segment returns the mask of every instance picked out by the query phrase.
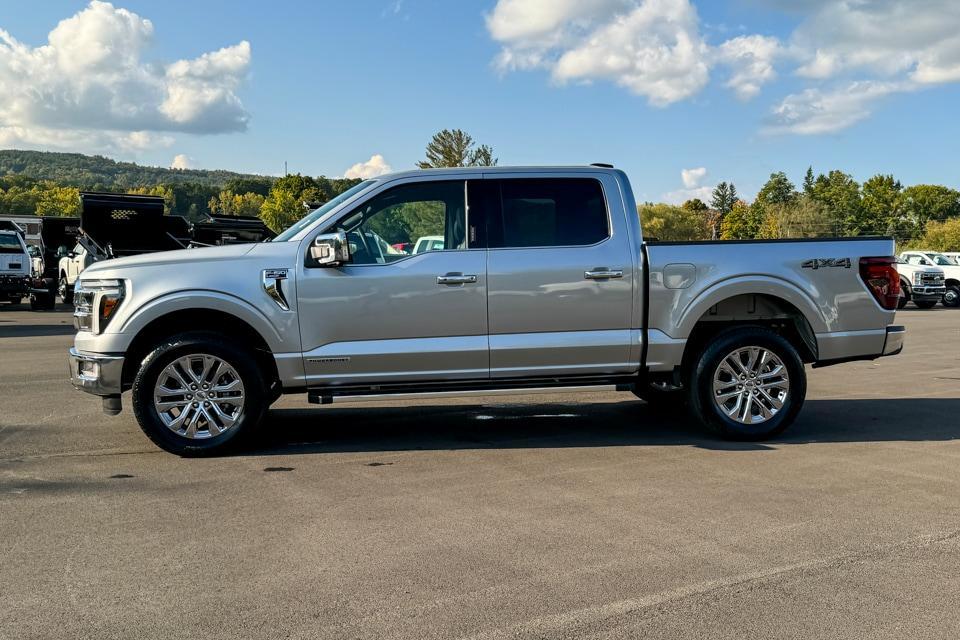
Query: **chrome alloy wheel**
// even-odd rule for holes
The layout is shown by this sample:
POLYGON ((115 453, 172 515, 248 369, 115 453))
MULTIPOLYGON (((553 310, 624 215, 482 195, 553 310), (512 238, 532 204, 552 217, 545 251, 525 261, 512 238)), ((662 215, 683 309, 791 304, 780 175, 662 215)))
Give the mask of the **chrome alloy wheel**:
POLYGON ((751 346, 736 349, 721 360, 713 375, 713 391, 714 401, 721 412, 731 419, 741 424, 752 425, 763 423, 771 419, 783 408, 789 393, 789 375, 783 362, 776 354, 762 347, 751 346))
POLYGON ((241 378, 233 367, 218 357, 207 354, 192 354, 178 358, 164 368, 157 379, 154 389, 154 407, 165 426, 178 435, 191 439, 204 439, 218 436, 233 427, 242 414, 244 401, 244 387, 241 378))

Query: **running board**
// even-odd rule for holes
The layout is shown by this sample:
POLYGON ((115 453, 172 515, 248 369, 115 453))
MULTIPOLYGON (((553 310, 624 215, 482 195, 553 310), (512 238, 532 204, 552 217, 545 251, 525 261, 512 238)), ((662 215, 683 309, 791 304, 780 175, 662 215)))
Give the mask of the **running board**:
POLYGON ((379 393, 375 392, 340 394, 323 391, 308 391, 308 401, 313 404, 327 404, 348 402, 387 401, 398 398, 409 399, 440 399, 494 396, 512 396, 537 394, 630 391, 635 387, 631 382, 612 384, 530 387, 469 389, 442 391, 396 392, 379 393))

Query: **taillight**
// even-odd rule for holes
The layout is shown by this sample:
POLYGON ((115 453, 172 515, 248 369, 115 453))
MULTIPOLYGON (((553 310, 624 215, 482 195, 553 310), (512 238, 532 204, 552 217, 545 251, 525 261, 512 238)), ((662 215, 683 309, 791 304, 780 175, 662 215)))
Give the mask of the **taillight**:
POLYGON ((900 294, 900 280, 896 265, 896 259, 891 256, 888 257, 864 257, 859 260, 859 272, 862 279, 881 307, 888 310, 896 310, 900 294))

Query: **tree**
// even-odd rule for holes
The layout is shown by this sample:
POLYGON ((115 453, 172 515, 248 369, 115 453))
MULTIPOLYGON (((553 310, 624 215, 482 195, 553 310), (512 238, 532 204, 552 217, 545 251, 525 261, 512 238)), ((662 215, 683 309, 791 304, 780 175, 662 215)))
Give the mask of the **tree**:
POLYGON ((756 238, 760 230, 762 219, 760 209, 747 205, 744 201, 738 200, 721 222, 721 239, 727 240, 740 239, 751 239, 756 238))
POLYGON ((248 192, 240 194, 227 190, 210 199, 208 207, 210 213, 220 215, 254 216, 258 216, 266 198, 256 193, 248 192))
POLYGON ((855 233, 876 235, 887 233, 888 229, 900 226, 902 215, 902 184, 890 175, 882 175, 878 174, 864 182, 861 189, 862 195, 860 214, 854 230, 855 233))
POLYGON ((75 217, 80 215, 80 201, 79 190, 75 187, 66 187, 52 186, 42 191, 36 203, 35 211, 38 216, 56 216, 75 217))
POLYGON ((708 220, 704 215, 704 211, 664 204, 656 204, 648 203, 638 206, 638 210, 645 237, 653 237, 666 241, 685 241, 709 239, 712 235, 708 220))
POLYGON ((860 186, 850 175, 838 170, 833 170, 827 175, 820 174, 816 179, 813 186, 812 198, 821 204, 825 206, 838 225, 833 234, 840 235, 859 232, 858 225, 861 219, 861 199, 860 186))
POLYGON ((771 174, 768 180, 763 186, 758 193, 755 202, 762 206, 766 206, 776 204, 786 204, 792 202, 797 196, 794 185, 784 172, 776 172, 771 174))
POLYGON ((698 198, 693 198, 684 202, 681 206, 684 210, 705 214, 709 209, 707 205, 703 201, 698 198))
POLYGON ((806 195, 801 195, 790 203, 774 204, 766 207, 757 236, 758 238, 771 239, 816 237, 832 234, 836 225, 830 214, 824 206, 806 195))
POLYGON ((909 218, 918 231, 923 231, 929 221, 945 221, 950 218, 960 215, 960 192, 940 185, 920 185, 908 187, 902 191, 903 214, 909 218))
POLYGON ((493 155, 493 149, 486 145, 476 146, 474 141, 470 135, 459 129, 451 130, 444 129, 433 136, 426 148, 426 160, 419 162, 418 167, 422 169, 450 167, 485 166, 493 166, 497 164, 497 160, 493 155))
POLYGON ((730 212, 737 201, 737 196, 736 189, 733 183, 721 182, 713 190, 711 203, 713 207, 723 216, 730 212))
POLYGON ((280 233, 303 217, 307 212, 300 199, 290 189, 280 188, 275 185, 261 207, 260 216, 268 227, 276 233, 280 233))
POLYGON ((812 166, 808 166, 803 182, 803 190, 804 194, 808 196, 812 196, 814 188, 815 182, 814 172, 813 171, 812 166))
POLYGON ((960 218, 955 217, 942 222, 936 221, 932 221, 927 224, 920 246, 925 249, 930 249, 938 251, 960 251, 960 218))

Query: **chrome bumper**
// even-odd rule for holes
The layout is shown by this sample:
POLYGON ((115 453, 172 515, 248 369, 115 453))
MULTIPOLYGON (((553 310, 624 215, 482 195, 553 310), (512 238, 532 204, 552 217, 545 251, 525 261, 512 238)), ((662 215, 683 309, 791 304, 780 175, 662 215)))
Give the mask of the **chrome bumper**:
POLYGON ((887 356, 899 354, 903 348, 906 331, 905 326, 895 325, 891 325, 886 328, 886 337, 884 346, 881 356, 887 356))
POLYGON ((69 362, 71 381, 74 387, 94 395, 103 396, 119 396, 122 390, 122 374, 124 358, 120 356, 113 356, 98 354, 84 354, 72 347, 69 351, 69 362))

